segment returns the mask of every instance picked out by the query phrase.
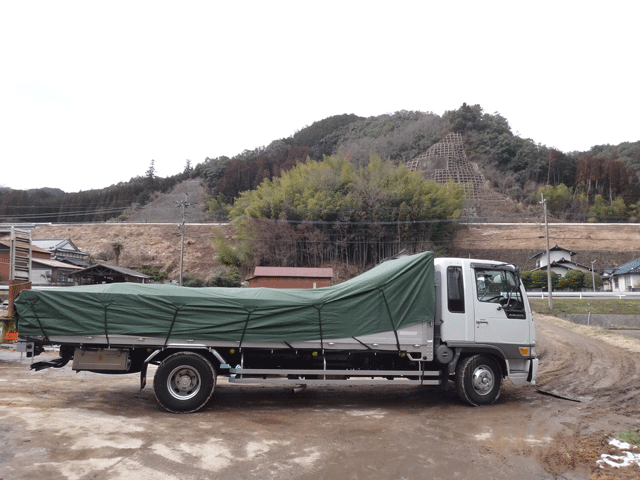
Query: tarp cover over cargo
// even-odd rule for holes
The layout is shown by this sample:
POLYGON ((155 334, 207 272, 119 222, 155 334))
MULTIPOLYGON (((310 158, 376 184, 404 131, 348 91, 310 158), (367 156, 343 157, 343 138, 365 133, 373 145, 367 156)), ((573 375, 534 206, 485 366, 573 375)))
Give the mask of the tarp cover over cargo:
POLYGON ((226 288, 192 288, 167 285, 149 285, 122 283, 22 291, 15 303, 19 334, 36 336, 121 335, 183 339, 253 342, 282 342, 347 338, 404 328, 417 323, 433 321, 435 306, 433 255, 430 251, 388 261, 355 278, 337 285, 316 289, 226 288))

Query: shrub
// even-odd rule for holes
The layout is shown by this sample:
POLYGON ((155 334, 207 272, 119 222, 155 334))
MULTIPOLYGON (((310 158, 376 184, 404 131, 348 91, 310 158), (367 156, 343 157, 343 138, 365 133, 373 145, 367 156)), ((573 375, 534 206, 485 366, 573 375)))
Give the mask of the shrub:
POLYGON ((574 291, 580 290, 583 287, 585 279, 585 275, 582 271, 574 269, 569 271, 565 274, 565 278, 567 283, 568 288, 574 291))
POLYGON ((539 270, 532 272, 531 279, 531 289, 541 289, 546 290, 548 285, 547 274, 546 270, 539 270))
POLYGON ((593 283, 595 279, 595 283, 597 290, 603 286, 603 281, 602 277, 598 274, 594 272, 593 277, 591 272, 584 272, 584 277, 583 288, 591 290, 593 289, 593 283))
POLYGON ((207 286, 212 287, 241 287, 241 277, 239 271, 233 267, 224 266, 214 270, 212 278, 207 282, 207 286))
POLYGON ((182 285, 186 287, 203 287, 205 283, 203 279, 194 276, 194 275, 188 273, 184 273, 182 279, 182 285))
POLYGON ((524 286, 527 290, 531 289, 532 277, 533 272, 531 271, 522 271, 520 274, 522 282, 524 286))
POLYGON ((567 279, 552 271, 551 273, 552 285, 553 290, 563 290, 569 288, 568 284, 567 279))
POLYGON ((151 268, 145 268, 140 270, 139 269, 140 273, 142 273, 151 277, 153 281, 158 282, 162 282, 168 279, 168 276, 166 272, 159 270, 158 270, 151 268))

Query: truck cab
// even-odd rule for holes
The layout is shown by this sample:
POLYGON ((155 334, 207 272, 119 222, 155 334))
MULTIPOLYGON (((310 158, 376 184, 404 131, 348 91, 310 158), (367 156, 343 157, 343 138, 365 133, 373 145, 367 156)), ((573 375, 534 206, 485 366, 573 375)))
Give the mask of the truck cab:
POLYGON ((490 261, 455 258, 440 258, 435 260, 437 306, 435 324, 440 346, 435 349, 450 349, 452 355, 470 353, 491 358, 499 364, 502 374, 516 385, 522 385, 529 381, 534 381, 539 361, 535 357, 535 326, 529 302, 521 282, 518 268, 514 265, 490 261))

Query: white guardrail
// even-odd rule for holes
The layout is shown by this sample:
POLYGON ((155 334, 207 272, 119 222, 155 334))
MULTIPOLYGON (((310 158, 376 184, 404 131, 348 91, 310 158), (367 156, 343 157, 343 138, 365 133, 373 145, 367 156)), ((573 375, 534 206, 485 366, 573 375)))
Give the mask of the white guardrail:
MULTIPOLYGON (((571 292, 553 291, 551 295, 555 298, 577 298, 581 299, 588 298, 610 298, 629 299, 633 300, 640 299, 640 292, 594 292, 590 291, 580 292, 571 292)), ((539 298, 543 299, 549 296, 547 292, 533 291, 528 291, 527 294, 528 298, 532 299, 539 298)))

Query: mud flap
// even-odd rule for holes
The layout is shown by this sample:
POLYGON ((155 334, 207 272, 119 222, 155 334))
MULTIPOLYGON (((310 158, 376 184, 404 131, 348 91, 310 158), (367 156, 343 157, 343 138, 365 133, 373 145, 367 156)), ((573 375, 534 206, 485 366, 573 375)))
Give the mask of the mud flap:
POLYGON ((140 377, 140 391, 142 391, 146 385, 146 378, 148 363, 144 362, 141 368, 140 377))
POLYGON ((140 375, 140 391, 142 391, 146 385, 146 377, 148 365, 151 360, 158 354, 163 350, 156 350, 148 356, 141 366, 140 375))

